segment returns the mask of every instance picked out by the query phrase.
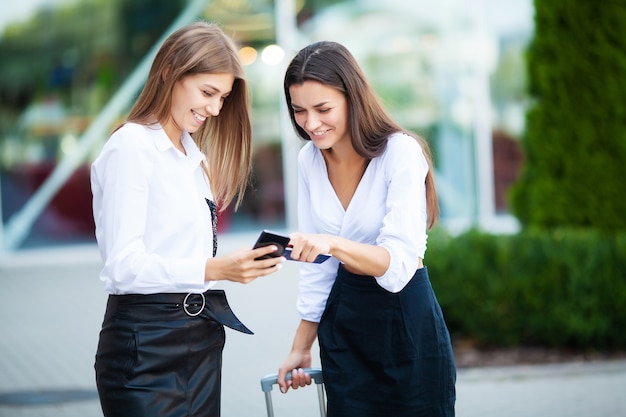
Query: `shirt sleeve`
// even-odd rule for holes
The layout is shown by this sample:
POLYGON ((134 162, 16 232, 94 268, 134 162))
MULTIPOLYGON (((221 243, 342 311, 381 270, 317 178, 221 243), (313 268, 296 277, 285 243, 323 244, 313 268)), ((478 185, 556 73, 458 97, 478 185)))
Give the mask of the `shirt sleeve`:
POLYGON ((377 244, 387 249, 390 254, 390 265, 386 272, 377 279, 378 284, 390 292, 400 292, 416 272, 419 260, 425 256, 427 235, 426 231, 427 217, 425 180, 429 167, 419 143, 407 135, 400 135, 390 139, 387 150, 384 155, 384 170, 388 189, 386 203, 386 211, 381 232, 377 239, 377 244))
POLYGON ((110 292, 117 293, 150 293, 169 288, 173 291, 182 286, 196 288, 202 291, 204 284, 204 268, 206 257, 191 257, 185 256, 165 257, 147 250, 145 242, 147 218, 149 206, 150 181, 153 176, 154 165, 152 155, 155 150, 139 138, 131 138, 113 135, 92 167, 92 185, 94 197, 94 215, 96 223, 96 235, 105 264, 101 276, 110 292))

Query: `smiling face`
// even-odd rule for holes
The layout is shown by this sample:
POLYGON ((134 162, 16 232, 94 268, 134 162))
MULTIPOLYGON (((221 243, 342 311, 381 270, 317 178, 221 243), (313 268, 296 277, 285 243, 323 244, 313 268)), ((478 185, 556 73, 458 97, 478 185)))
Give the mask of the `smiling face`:
POLYGON ((170 117, 163 127, 171 138, 178 137, 185 131, 193 134, 209 117, 218 115, 233 86, 234 80, 234 74, 194 74, 185 77, 175 83, 172 95, 170 117))
POLYGON ((306 132, 317 147, 323 150, 343 145, 352 146, 348 125, 348 105, 345 96, 338 90, 315 81, 306 81, 302 84, 294 84, 289 87, 292 109, 296 123, 306 132))

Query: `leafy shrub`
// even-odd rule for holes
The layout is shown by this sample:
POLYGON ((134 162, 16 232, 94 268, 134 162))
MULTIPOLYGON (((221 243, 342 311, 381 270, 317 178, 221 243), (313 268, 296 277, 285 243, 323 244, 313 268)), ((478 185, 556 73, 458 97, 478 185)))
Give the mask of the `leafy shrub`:
POLYGON ((561 229, 550 231, 528 231, 515 235, 491 235, 473 229, 454 238, 438 228, 430 234, 426 261, 434 288, 452 334, 473 339, 480 346, 499 346, 530 345, 550 347, 569 347, 581 349, 626 349, 626 281, 626 234, 609 234, 591 230, 561 229))
POLYGON ((525 158, 525 162, 519 181, 512 187, 511 206, 514 213, 525 227, 557 228, 562 227, 592 227, 611 232, 617 230, 626 231, 626 199, 622 198, 626 173, 626 55, 626 3, 622 0, 606 0, 602 2, 573 2, 569 0, 535 1, 535 33, 528 50, 528 77, 530 92, 534 103, 527 115, 527 126, 522 142, 525 158))

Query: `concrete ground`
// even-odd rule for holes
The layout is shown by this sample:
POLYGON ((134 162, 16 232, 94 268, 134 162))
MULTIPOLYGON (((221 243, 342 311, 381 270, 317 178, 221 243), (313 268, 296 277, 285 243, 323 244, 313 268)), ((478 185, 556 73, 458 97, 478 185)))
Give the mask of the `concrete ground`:
MULTIPOLYGON (((4 257, 0 263, 0 417, 102 417, 94 382, 93 361, 106 299, 102 284, 98 279, 100 260, 95 245, 22 251, 4 257)), ((515 417, 519 416, 582 417, 621 417, 626 415, 626 360, 535 366, 461 369, 457 372, 457 417, 515 417)), ((227 283, 222 285, 237 316, 256 333, 253 337, 228 330, 224 355, 222 417, 266 416, 264 399, 258 379, 275 371, 289 350, 298 319, 295 309, 298 264, 289 262, 280 272, 247 285, 227 283)), ((276 416, 293 414, 304 417, 319 415, 315 389, 305 389, 283 395, 274 389, 273 397, 276 416)), ((235 248, 253 245, 257 233, 227 234, 220 238, 220 254, 235 248)))

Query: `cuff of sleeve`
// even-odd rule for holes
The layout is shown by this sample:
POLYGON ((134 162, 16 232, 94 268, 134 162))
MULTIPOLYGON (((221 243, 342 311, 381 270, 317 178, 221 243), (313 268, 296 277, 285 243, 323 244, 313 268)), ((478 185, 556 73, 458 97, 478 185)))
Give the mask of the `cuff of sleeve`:
POLYGON ((323 308, 316 308, 316 306, 303 302, 302 299, 298 299, 297 308, 299 314, 302 320, 318 323, 320 322, 323 311, 323 308))
POLYGON ((173 260, 170 265, 172 276, 177 277, 177 283, 192 287, 196 287, 200 290, 204 289, 205 283, 204 279, 206 263, 206 258, 194 258, 192 259, 183 259, 173 260))
POLYGON ((390 265, 386 272, 382 275, 376 278, 378 284, 384 289, 390 292, 395 293, 400 292, 412 278, 418 265, 417 259, 412 255, 409 259, 416 259, 414 264, 409 265, 402 262, 402 256, 398 256, 399 253, 403 253, 401 248, 392 248, 391 246, 383 244, 383 246, 390 252, 390 265))

